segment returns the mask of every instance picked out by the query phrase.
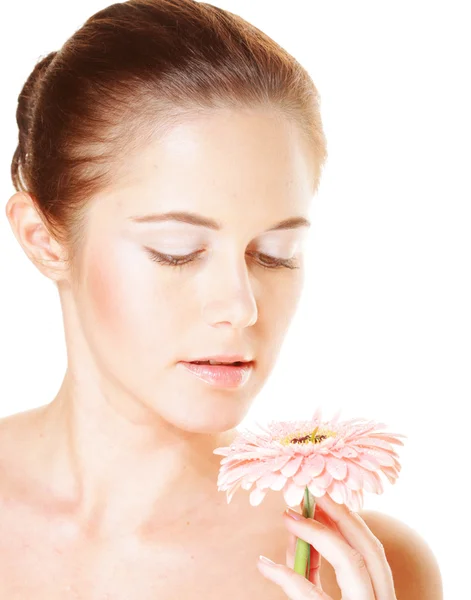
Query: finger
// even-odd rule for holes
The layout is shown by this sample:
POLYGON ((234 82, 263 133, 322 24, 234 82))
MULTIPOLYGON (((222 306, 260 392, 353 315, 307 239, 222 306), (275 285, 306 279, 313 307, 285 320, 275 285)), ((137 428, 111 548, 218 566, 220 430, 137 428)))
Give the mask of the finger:
POLYGON ((292 533, 288 531, 288 539, 286 553, 286 565, 293 570, 294 566, 294 561, 296 549, 297 540, 296 536, 292 533))
MULTIPOLYGON (((375 600, 374 589, 367 568, 362 556, 354 549, 347 542, 342 536, 313 519, 307 519, 301 516, 301 520, 294 520, 285 514, 283 518, 288 530, 315 547, 318 552, 331 564, 334 569, 338 585, 342 592, 342 598, 355 598, 355 600, 375 600)), ((389 595, 383 600, 390 600, 389 595)))
POLYGON ((320 554, 311 544, 310 549, 310 567, 307 579, 316 586, 322 591, 323 590, 320 576, 321 556, 320 554))
POLYGON ((295 572, 286 566, 278 564, 268 565, 260 561, 258 565, 262 574, 280 586, 291 600, 302 600, 306 599, 315 600, 334 600, 321 589, 317 587, 307 579, 301 575, 295 572))
MULTIPOLYGON (((321 575, 320 572, 322 555, 310 544, 310 549, 311 553, 310 558, 310 569, 307 576, 308 580, 322 589, 321 575)), ((314 510, 314 514, 313 518, 334 531, 339 534, 341 534, 336 524, 322 508, 319 504, 315 503, 314 510)), ((288 537, 286 553, 286 564, 289 568, 294 569, 294 563, 296 550, 297 538, 294 534, 288 531, 288 537)), ((304 503, 304 498, 300 505, 301 510, 300 514, 302 514, 304 503)))
MULTIPOLYGON (((321 574, 320 572, 322 555, 310 544, 310 568, 306 578, 311 582, 316 585, 322 590, 321 574)), ((286 553, 286 564, 289 568, 294 569, 294 565, 297 541, 298 538, 290 532, 288 532, 288 539, 286 553)), ((322 510, 320 506, 316 504, 314 510, 314 519, 329 527, 338 533, 338 530, 335 524, 326 513, 322 510)), ((301 503, 301 514, 302 512, 304 503, 304 499, 301 503)))
POLYGON ((336 524, 322 508, 317 503, 316 506, 314 515, 314 519, 336 532, 336 533, 341 534, 341 533, 336 524))
MULTIPOLYGON (((320 577, 321 556, 317 550, 312 546, 310 546, 310 564, 309 573, 307 573, 307 579, 322 588, 320 577)), ((294 569, 294 564, 298 538, 292 533, 288 531, 288 539, 286 553, 286 564, 289 568, 294 569)), ((317 506, 314 515, 315 520, 319 518, 321 522, 326 521, 330 523, 330 519, 317 506)), ((301 502, 301 511, 303 507, 303 502, 301 502)), ((333 523, 332 527, 336 527, 333 523)))
MULTIPOLYGON (((318 551, 312 546, 310 546, 310 568, 307 577, 308 580, 322 589, 320 575, 321 557, 318 551)), ((292 533, 288 531, 288 541, 286 553, 286 564, 290 569, 294 569, 295 556, 297 543, 297 537, 292 533)))
POLYGON ((322 497, 316 499, 320 508, 329 516, 346 542, 362 556, 366 564, 376 597, 386 600, 396 600, 393 577, 382 543, 374 535, 360 515, 344 504, 337 504, 327 493, 322 497))
MULTIPOLYGON (((311 550, 310 565, 310 570, 308 574, 308 579, 322 590, 321 574, 320 571, 322 556, 311 544, 310 546, 311 550)), ((314 505, 314 511, 313 518, 334 531, 339 534, 340 533, 335 523, 323 510, 316 502, 314 505)), ((291 568, 294 568, 294 553, 293 555, 293 559, 290 563, 291 568)), ((303 507, 304 499, 301 504, 301 508, 303 507)), ((296 536, 292 536, 296 540, 296 536)))
MULTIPOLYGON (((337 532, 340 533, 338 529, 336 524, 317 502, 318 498, 316 497, 314 500, 314 505, 313 518, 337 532)), ((303 510, 304 504, 304 497, 300 505, 301 507, 301 515, 303 510)))

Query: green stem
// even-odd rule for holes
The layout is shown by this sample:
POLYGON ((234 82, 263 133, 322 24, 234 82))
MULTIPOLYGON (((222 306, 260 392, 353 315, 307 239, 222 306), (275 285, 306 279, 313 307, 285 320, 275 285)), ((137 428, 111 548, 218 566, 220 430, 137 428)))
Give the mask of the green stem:
MULTIPOLYGON (((294 571, 297 573, 302 575, 307 578, 309 577, 310 561, 310 553, 311 545, 301 538, 297 538, 294 566, 294 571)), ((302 515, 307 518, 314 518, 315 503, 316 505, 315 498, 306 485, 304 495, 302 511, 302 515)))

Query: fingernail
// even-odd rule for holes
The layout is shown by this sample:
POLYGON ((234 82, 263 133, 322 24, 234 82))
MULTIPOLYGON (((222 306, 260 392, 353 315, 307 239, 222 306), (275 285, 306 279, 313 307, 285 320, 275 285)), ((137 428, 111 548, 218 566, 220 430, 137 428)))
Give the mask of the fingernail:
POLYGON ((270 565, 274 565, 277 563, 275 563, 266 557, 262 555, 260 555, 259 558, 262 562, 270 565))
POLYGON ((287 515, 288 516, 296 520, 304 520, 304 517, 300 514, 290 508, 287 508, 285 512, 287 515))

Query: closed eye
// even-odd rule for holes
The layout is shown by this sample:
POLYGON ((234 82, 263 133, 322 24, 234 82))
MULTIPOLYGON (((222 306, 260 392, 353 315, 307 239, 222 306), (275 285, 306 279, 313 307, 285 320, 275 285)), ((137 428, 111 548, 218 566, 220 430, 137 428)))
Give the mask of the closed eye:
MULTIPOLYGON (((151 259, 152 260, 163 265, 175 267, 182 267, 200 260, 199 256, 203 251, 202 249, 188 255, 178 256, 160 253, 150 248, 146 247, 151 259)), ((251 256, 259 257, 257 263, 264 268, 273 270, 282 268, 295 269, 300 268, 297 259, 281 259, 257 252, 252 252, 251 256)))

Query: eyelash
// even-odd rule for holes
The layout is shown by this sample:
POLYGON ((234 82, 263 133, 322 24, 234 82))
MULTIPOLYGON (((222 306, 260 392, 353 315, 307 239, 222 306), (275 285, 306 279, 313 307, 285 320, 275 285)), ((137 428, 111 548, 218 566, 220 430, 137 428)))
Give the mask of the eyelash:
MULTIPOLYGON (((159 253, 152 249, 146 248, 150 255, 151 260, 164 265, 175 267, 182 267, 194 262, 194 260, 199 260, 196 256, 202 252, 198 251, 192 254, 181 256, 175 256, 159 253)), ((298 269, 299 267, 294 259, 279 259, 260 253, 252 253, 261 257, 268 258, 272 263, 271 267, 260 262, 259 263, 262 268, 273 270, 283 268, 298 269)))

